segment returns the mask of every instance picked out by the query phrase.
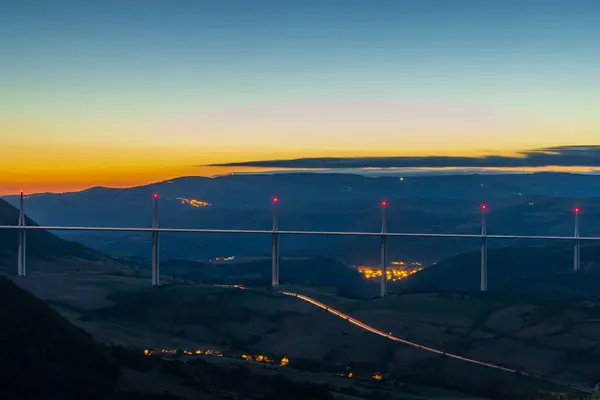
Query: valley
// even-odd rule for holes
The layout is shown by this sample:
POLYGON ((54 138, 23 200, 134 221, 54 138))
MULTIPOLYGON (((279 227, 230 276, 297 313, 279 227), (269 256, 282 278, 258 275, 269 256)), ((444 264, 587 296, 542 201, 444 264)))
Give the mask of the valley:
MULTIPOLYGON (((572 271, 572 244, 542 241, 514 244, 498 240, 489 251, 489 292, 479 293, 480 256, 476 240, 392 238, 389 244, 388 297, 379 298, 379 238, 281 238, 280 291, 271 290, 271 257, 267 239, 260 247, 254 239, 222 235, 208 237, 161 234, 161 286, 150 287, 150 262, 130 247, 136 236, 112 236, 106 246, 86 247, 91 236, 67 235, 37 230, 28 235, 28 276, 15 278, 16 231, 4 230, 0 250, 0 270, 22 288, 50 304, 52 308, 105 346, 129 349, 143 357, 206 365, 250 368, 256 376, 283 375, 291 379, 328 385, 329 390, 344 396, 369 397, 373 390, 395 398, 436 398, 417 388, 435 388, 446 394, 459 390, 455 398, 524 398, 562 393, 569 396, 591 390, 600 380, 596 359, 600 354, 600 301, 596 288, 600 278, 600 247, 591 242, 582 245, 581 271, 572 271), (194 253, 179 250, 189 246, 194 253)), ((472 200, 433 200, 405 199, 395 212, 390 207, 390 224, 407 219, 403 227, 418 229, 420 211, 431 224, 425 229, 477 232, 477 214, 458 210, 472 200)), ((188 225, 201 216, 213 228, 227 220, 248 227, 257 219, 268 228, 270 210, 266 207, 251 213, 238 208, 220 209, 218 200, 189 195, 177 204, 193 214, 185 216, 166 202, 164 226, 178 221, 188 225)), ((361 210, 353 200, 339 208, 328 208, 326 220, 309 205, 280 210, 290 220, 307 227, 313 222, 346 230, 377 229, 377 206, 361 210)), ((534 230, 550 229, 555 235, 568 231, 568 225, 550 211, 574 201, 547 197, 531 216, 540 223, 534 230)), ((528 226, 504 224, 523 204, 521 199, 502 198, 502 206, 489 217, 496 227, 532 232, 528 226)), ((5 224, 16 224, 18 210, 0 199, 0 216, 5 224)), ((115 214, 124 225, 133 222, 136 212, 115 214)), ((168 386, 185 398, 192 395, 169 380, 168 386)), ((99 204, 97 217, 111 208, 110 201, 99 204)), ((150 251, 148 238, 138 242, 145 256, 150 251)), ((595 198, 577 200, 590 206, 595 198)), ((129 379, 138 380, 137 372, 128 372, 129 379)), ((596 232, 588 224, 586 234, 596 232)), ((101 187, 93 192, 106 193, 101 187)))

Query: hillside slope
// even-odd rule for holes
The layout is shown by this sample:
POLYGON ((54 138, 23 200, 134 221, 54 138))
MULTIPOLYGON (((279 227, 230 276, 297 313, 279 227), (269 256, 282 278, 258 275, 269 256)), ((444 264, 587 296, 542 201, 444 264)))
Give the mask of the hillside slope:
POLYGON ((2 325, 0 332, 0 385, 3 399, 32 399, 39 398, 66 399, 103 399, 110 394, 118 376, 118 368, 109 358, 102 347, 94 342, 89 334, 71 324, 52 310, 49 306, 23 290, 4 277, 0 277, 0 318, 2 325))
MULTIPOLYGON (((600 352, 600 302, 582 301, 567 302, 561 299, 536 299, 535 297, 493 293, 420 293, 397 295, 374 299, 370 301, 343 299, 306 288, 295 289, 370 325, 408 340, 481 361, 488 362, 566 382, 577 383, 592 387, 600 380, 600 366, 596 360, 600 352)), ((394 354, 397 361, 396 368, 410 370, 418 367, 415 351, 407 350, 394 354)), ((444 376, 458 372, 455 368, 443 371, 444 376)), ((439 368, 437 361, 434 366, 425 364, 421 368, 439 368)))
MULTIPOLYGON (((134 263, 125 259, 111 256, 96 250, 91 249, 80 243, 63 239, 46 230, 41 229, 27 230, 26 243, 27 267, 28 273, 35 271, 56 272, 83 271, 105 273, 123 272, 130 270, 134 263)), ((12 274, 16 273, 17 267, 18 233, 17 229, 0 229, 0 272, 12 274)), ((0 199, 0 225, 8 225, 17 226, 19 211, 4 200, 0 199)), ((30 226, 40 226, 33 220, 26 216, 26 224, 30 226)))
MULTIPOLYGON (((217 263, 199 262, 194 262, 182 260, 173 260, 162 263, 161 268, 162 273, 180 279, 199 281, 210 283, 227 284, 240 284, 267 287, 271 285, 272 264, 270 256, 264 258, 217 263)), ((307 257, 294 259, 281 258, 280 263, 280 282, 319 286, 336 287, 355 294, 368 294, 373 290, 356 270, 350 268, 336 261, 322 257, 307 257)))
MULTIPOLYGON (((582 270, 577 273, 573 273, 573 247, 571 243, 551 244, 547 243, 533 243, 528 246, 518 246, 490 249, 488 255, 488 290, 493 292, 518 293, 536 296, 571 298, 596 298, 600 296, 598 289, 600 282, 600 246, 596 244, 582 244, 581 261, 582 270)), ((395 285, 393 290, 406 291, 448 291, 477 292, 480 287, 480 252, 471 252, 447 259, 432 267, 426 269, 395 285)))
MULTIPOLYGON (((158 339, 168 333, 172 339, 156 347, 178 348, 201 347, 210 344, 226 349, 267 355, 271 358, 289 357, 292 366, 299 362, 325 363, 346 368, 385 371, 396 379, 408 379, 442 386, 489 392, 489 385, 515 385, 516 376, 455 360, 451 360, 387 340, 330 313, 298 299, 269 292, 197 285, 174 285, 113 296, 114 305, 82 313, 80 323, 91 331, 100 333, 106 329, 118 329, 134 343, 139 341, 150 333, 158 339)), ((526 303, 438 296, 397 298, 369 301, 351 300, 296 287, 296 291, 306 291, 326 303, 376 327, 416 342, 474 358, 574 382, 595 383, 595 376, 600 371, 589 352, 596 354, 599 344, 587 335, 595 335, 596 325, 589 325, 596 315, 576 315, 575 328, 569 327, 572 310, 567 309, 565 315, 554 311, 546 321, 543 307, 540 311, 526 303), (522 337, 504 329, 507 321, 518 325, 523 313, 522 308, 536 310, 533 320, 516 326, 515 330, 525 329, 522 337), (548 323, 553 323, 551 332, 547 332, 548 323)), ((521 382, 511 389, 528 384, 521 382)), ((495 398, 521 398, 496 396, 495 398)))
MULTIPOLYGON (((45 230, 31 230, 27 232, 27 252, 28 256, 44 258, 50 258, 63 256, 93 258, 96 259, 102 256, 99 252, 90 249, 79 243, 64 240, 45 230)), ((0 257, 17 253, 18 243, 18 230, 0 229, 0 257)), ((14 207, 1 198, 0 200, 0 225, 9 225, 16 226, 18 223, 19 210, 14 207)), ((26 216, 26 225, 33 226, 39 226, 36 222, 26 216)))
POLYGON ((198 360, 192 363, 163 360, 157 357, 146 357, 139 350, 124 348, 110 348, 96 343, 88 333, 74 326, 54 311, 46 304, 20 288, 4 277, 0 277, 0 318, 3 324, 0 330, 0 398, 7 400, 51 399, 56 400, 104 399, 125 400, 144 399, 169 400, 255 399, 286 398, 298 400, 316 399, 333 400, 326 386, 302 382, 296 383, 282 376, 253 374, 248 369, 214 365, 198 360))

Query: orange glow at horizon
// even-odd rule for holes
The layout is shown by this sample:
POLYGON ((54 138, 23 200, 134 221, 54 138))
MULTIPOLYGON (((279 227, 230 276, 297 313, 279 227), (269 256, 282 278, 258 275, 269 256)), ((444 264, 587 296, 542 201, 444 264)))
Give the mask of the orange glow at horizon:
MULTIPOLYGON (((275 168, 234 167, 212 167, 207 164, 284 159, 323 157, 375 157, 398 156, 431 156, 446 155, 474 157, 499 154, 516 157, 520 152, 513 149, 497 149, 493 152, 479 149, 441 148, 407 148, 400 152, 394 148, 378 149, 342 148, 298 148, 293 151, 287 151, 232 144, 228 147, 215 147, 204 149, 196 145, 184 146, 179 143, 159 146, 135 140, 126 145, 115 143, 98 135, 91 144, 88 139, 78 142, 46 136, 35 140, 23 140, 16 136, 6 139, 3 156, 0 160, 0 195, 15 194, 22 190, 27 193, 79 191, 96 186, 123 188, 143 185, 184 176, 211 176, 235 173, 249 173, 282 170, 275 168)), ((516 171, 535 172, 544 171, 589 172, 599 168, 579 167, 548 167, 533 168, 485 168, 486 171, 516 171)), ((440 168, 415 168, 422 171, 433 171, 440 168)), ((445 168, 460 173, 462 167, 445 168)))
MULTIPOLYGON (((212 176, 240 172, 257 172, 278 170, 275 168, 225 167, 213 167, 204 165, 222 163, 315 157, 398 156, 398 151, 387 149, 365 151, 364 149, 298 148, 293 151, 263 149, 256 147, 232 144, 227 147, 214 147, 203 149, 196 145, 182 146, 180 142, 161 146, 136 139, 125 145, 98 133, 93 139, 77 140, 62 138, 48 134, 26 140, 21 135, 6 139, 5 152, 0 160, 0 195, 18 193, 22 190, 28 193, 78 191, 96 186, 117 187, 132 187, 171 179, 182 176, 212 176)), ((431 149, 427 150, 407 149, 399 155, 433 155, 448 153, 477 156, 482 152, 467 152, 456 149, 431 149)))
MULTIPOLYGON (((126 188, 144 185, 173 179, 184 176, 202 176, 209 177, 237 173, 255 173, 286 170, 281 168, 234 167, 186 166, 168 165, 164 166, 147 164, 134 166, 129 165, 79 168, 30 168, 26 167, 21 171, 3 171, 3 178, 0 184, 0 195, 16 194, 22 191, 26 193, 36 193, 53 192, 57 193, 83 190, 96 186, 100 186, 116 188, 126 188)), ((553 171, 577 173, 585 173, 595 171, 600 172, 600 168, 582 167, 565 167, 548 166, 544 167, 518 168, 484 168, 485 171, 525 172, 527 173, 553 171)), ((462 168, 450 167, 446 168, 412 168, 423 171, 450 170, 462 171, 462 168)))
MULTIPOLYGON (((85 190, 91 187, 100 186, 116 188, 126 188, 144 185, 168 180, 183 176, 211 176, 229 174, 235 172, 259 172, 267 170, 262 168, 222 167, 189 167, 155 168, 150 167, 143 169, 126 169, 107 171, 89 169, 72 171, 49 171, 38 173, 21 173, 11 174, 8 179, 3 179, 0 185, 0 195, 19 193, 22 189, 25 193, 38 193, 53 192, 58 193, 85 190)), ((266 169, 270 172, 275 169, 266 169)))

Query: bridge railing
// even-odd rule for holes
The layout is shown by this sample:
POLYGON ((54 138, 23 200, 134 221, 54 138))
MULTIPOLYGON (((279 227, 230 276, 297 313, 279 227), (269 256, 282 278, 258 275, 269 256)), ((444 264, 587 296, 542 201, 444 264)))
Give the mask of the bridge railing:
POLYGON ((379 266, 381 270, 380 293, 382 297, 387 296, 388 237, 442 238, 468 238, 481 240, 480 291, 487 291, 488 285, 488 239, 519 239, 572 241, 574 245, 573 256, 573 268, 575 272, 580 270, 581 241, 600 241, 600 237, 587 237, 579 235, 579 208, 574 209, 574 236, 496 235, 487 233, 486 214, 488 209, 485 204, 481 206, 481 234, 387 232, 387 201, 381 201, 381 232, 280 230, 278 223, 278 198, 273 198, 273 226, 271 230, 231 229, 200 229, 178 228, 159 228, 158 209, 159 195, 153 194, 153 223, 151 228, 123 227, 46 226, 26 226, 24 196, 21 192, 18 225, 0 225, 0 229, 18 230, 18 276, 26 276, 26 232, 36 230, 61 231, 97 231, 120 232, 145 232, 152 233, 152 286, 160 286, 159 234, 164 232, 191 233, 238 234, 263 234, 272 236, 272 285, 276 290, 279 286, 279 235, 311 235, 380 237, 381 262, 379 266))

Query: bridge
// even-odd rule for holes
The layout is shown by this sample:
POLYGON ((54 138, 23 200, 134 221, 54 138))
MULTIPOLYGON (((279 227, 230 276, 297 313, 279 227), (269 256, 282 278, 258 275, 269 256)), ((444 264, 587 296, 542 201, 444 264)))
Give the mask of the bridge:
POLYGON ((580 271, 581 264, 580 257, 582 241, 600 241, 600 237, 590 237, 580 236, 579 230, 580 208, 576 207, 573 211, 574 215, 574 236, 500 235, 487 234, 486 215, 488 211, 487 205, 481 204, 481 234, 431 233, 387 232, 387 215, 388 201, 381 201, 381 232, 317 231, 279 230, 278 210, 279 198, 272 198, 273 220, 272 230, 230 229, 203 229, 159 228, 159 194, 153 194, 153 222, 151 228, 128 227, 41 226, 28 226, 25 222, 25 196, 21 191, 18 221, 17 225, 0 225, 0 229, 16 230, 19 232, 17 272, 18 276, 26 276, 26 232, 33 230, 64 231, 99 231, 122 232, 147 232, 152 234, 152 286, 160 286, 160 265, 159 242, 160 233, 202 233, 225 234, 255 234, 270 235, 272 239, 272 265, 271 282, 273 289, 278 290, 279 286, 279 266, 280 262, 279 245, 279 236, 285 235, 357 236, 368 237, 380 237, 380 267, 382 272, 380 282, 380 296, 384 297, 388 294, 387 285, 388 247, 388 237, 449 238, 479 238, 481 242, 480 289, 483 293, 488 289, 488 239, 515 239, 571 241, 574 245, 573 254, 573 271, 580 271))

